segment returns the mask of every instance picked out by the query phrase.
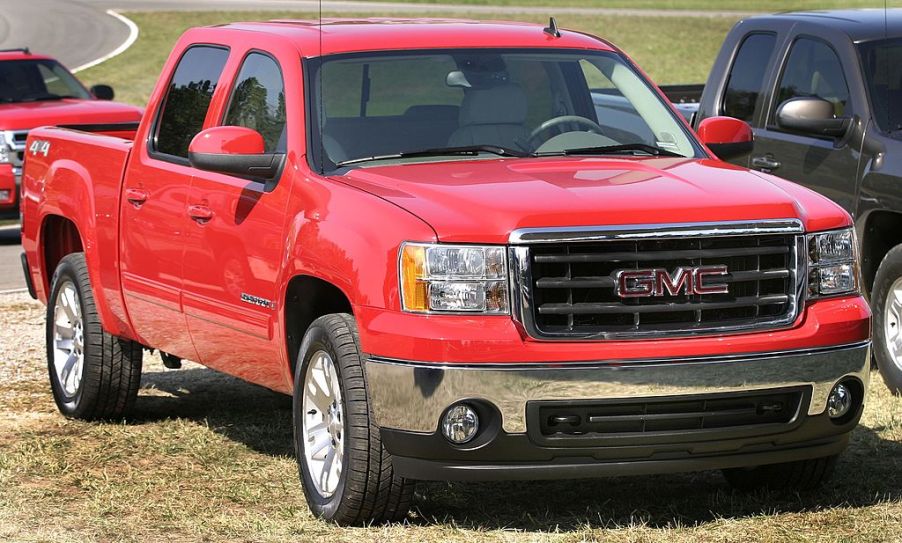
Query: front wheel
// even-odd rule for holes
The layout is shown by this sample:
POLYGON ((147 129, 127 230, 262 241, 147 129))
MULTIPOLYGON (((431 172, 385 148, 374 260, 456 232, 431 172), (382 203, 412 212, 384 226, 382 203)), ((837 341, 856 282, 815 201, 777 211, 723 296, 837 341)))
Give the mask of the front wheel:
POLYGON ((47 308, 46 337, 49 376, 54 399, 60 411, 68 417, 86 420, 121 418, 127 414, 136 399, 141 375, 143 348, 135 342, 108 334, 102 328, 90 284, 84 253, 72 253, 61 260, 54 274, 47 308))
POLYGON ((315 320, 306 333, 298 357, 293 400, 294 436, 296 456, 304 492, 311 511, 318 517, 343 525, 354 525, 403 520, 407 515, 413 492, 413 483, 398 476, 393 471, 391 455, 383 448, 378 428, 373 422, 368 402, 365 377, 356 324, 352 316, 347 314, 332 314, 315 320))
POLYGON ((888 388, 896 395, 902 394, 902 244, 889 251, 879 266, 875 279, 871 298, 874 322, 873 330, 874 340, 873 344, 874 356, 881 375, 888 388))

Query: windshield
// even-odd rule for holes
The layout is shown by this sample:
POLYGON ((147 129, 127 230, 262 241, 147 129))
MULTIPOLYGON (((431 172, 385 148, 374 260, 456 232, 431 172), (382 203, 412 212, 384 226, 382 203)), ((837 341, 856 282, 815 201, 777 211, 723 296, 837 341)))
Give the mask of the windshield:
POLYGON ((899 133, 902 129, 902 39, 895 39, 870 42, 860 45, 860 52, 866 78, 875 120, 881 130, 887 133, 899 133))
POLYGON ((702 156, 699 147, 668 106, 641 76, 617 54, 598 51, 469 49, 336 55, 310 61, 307 72, 311 82, 311 130, 314 167, 331 170, 344 165, 366 166, 397 162, 565 154, 616 154, 702 156))
POLYGON ((54 60, 20 60, 0 62, 0 103, 9 103, 30 102, 68 98, 89 99, 92 95, 61 65, 54 60))

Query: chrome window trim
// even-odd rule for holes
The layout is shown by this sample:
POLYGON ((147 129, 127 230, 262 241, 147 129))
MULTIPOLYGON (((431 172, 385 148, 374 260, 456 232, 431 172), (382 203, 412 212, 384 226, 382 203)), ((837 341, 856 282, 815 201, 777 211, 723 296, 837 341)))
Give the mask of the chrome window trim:
POLYGON ((721 222, 654 224, 607 226, 531 228, 517 229, 510 234, 508 242, 512 245, 521 245, 568 242, 589 242, 621 240, 668 239, 686 238, 739 236, 777 234, 804 234, 804 227, 800 219, 772 219, 774 220, 721 222))
POLYGON ((533 228, 516 230, 510 235, 511 245, 508 250, 511 297, 511 314, 517 326, 529 337, 542 341, 572 341, 643 340, 654 338, 686 337, 746 333, 752 331, 773 331, 792 327, 801 314, 807 289, 807 242, 803 225, 800 219, 775 219, 750 222, 746 221, 711 223, 659 224, 617 226, 547 228, 543 229, 533 228), (790 297, 789 310, 785 315, 772 320, 718 327, 689 327, 660 330, 621 332, 601 332, 593 334, 563 333, 546 333, 539 330, 534 318, 530 245, 553 243, 572 243, 627 240, 681 239, 692 238, 767 235, 795 234, 792 257, 795 264, 790 272, 790 292, 795 291, 790 297))

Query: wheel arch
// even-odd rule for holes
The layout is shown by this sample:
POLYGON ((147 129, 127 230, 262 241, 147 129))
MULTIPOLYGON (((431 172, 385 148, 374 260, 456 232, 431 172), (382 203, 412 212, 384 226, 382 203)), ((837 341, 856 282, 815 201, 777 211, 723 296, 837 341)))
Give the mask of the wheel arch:
POLYGON ((285 346, 289 365, 288 370, 293 380, 302 339, 312 322, 322 316, 335 313, 348 313, 353 315, 353 307, 349 297, 342 289, 331 282, 316 276, 301 274, 291 278, 287 285, 284 300, 283 314, 285 346))
POLYGON ((862 232, 861 251, 863 287, 869 294, 872 290, 877 271, 883 259, 892 248, 902 243, 902 213, 886 210, 878 210, 867 214, 862 232))

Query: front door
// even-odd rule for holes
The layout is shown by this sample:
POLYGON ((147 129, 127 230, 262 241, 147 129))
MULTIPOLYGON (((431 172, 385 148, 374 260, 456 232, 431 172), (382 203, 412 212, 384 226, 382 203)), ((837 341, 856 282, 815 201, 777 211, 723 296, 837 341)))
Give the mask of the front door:
POLYGON ((129 317, 136 333, 143 344, 183 358, 197 360, 197 355, 189 335, 181 304, 183 255, 186 231, 190 226, 185 209, 193 172, 187 161, 188 143, 203 127, 213 93, 228 56, 227 49, 211 46, 193 46, 183 54, 173 74, 155 124, 149 147, 136 142, 123 189, 120 242, 122 289, 129 317))
POLYGON ((848 134, 840 138, 820 137, 786 131, 776 125, 776 112, 780 104, 791 98, 801 96, 821 98, 833 103, 836 116, 855 117, 857 108, 850 96, 849 85, 838 55, 832 46, 816 38, 799 37, 792 45, 776 90, 776 98, 766 120, 765 128, 755 130, 756 141, 749 167, 774 174, 798 183, 817 191, 835 201, 851 213, 855 213, 857 176, 862 140, 860 130, 850 129, 848 134))
MULTIPOLYGON (((194 216, 188 225, 184 259, 184 306, 190 331, 202 363, 270 388, 285 389, 285 376, 277 325, 279 306, 279 274, 285 254, 285 215, 291 186, 289 174, 285 174, 269 193, 261 180, 195 170, 187 205, 194 216)), ((300 114, 285 115, 298 106, 286 103, 282 71, 274 58, 261 52, 249 52, 242 61, 229 96, 219 116, 224 126, 245 126, 261 133, 268 153, 286 153, 288 136, 286 119, 303 119, 300 114)))

